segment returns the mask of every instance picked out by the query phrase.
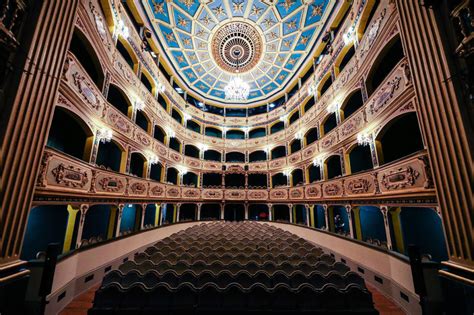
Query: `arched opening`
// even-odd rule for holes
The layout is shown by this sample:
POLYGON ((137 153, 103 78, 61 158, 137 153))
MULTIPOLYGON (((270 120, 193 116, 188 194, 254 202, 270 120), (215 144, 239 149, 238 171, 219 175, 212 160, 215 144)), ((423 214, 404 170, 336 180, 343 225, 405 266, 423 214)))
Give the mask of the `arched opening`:
POLYGON ((304 205, 300 204, 296 204, 295 206, 294 204, 293 211, 294 223, 304 225, 308 224, 307 223, 306 207, 304 205))
POLYGON ((145 213, 143 223, 144 228, 147 229, 157 226, 158 226, 159 222, 159 211, 160 213, 159 205, 155 204, 147 204, 145 211, 145 213))
POLYGON ((174 108, 173 107, 171 114, 172 118, 180 124, 182 125, 183 123, 183 117, 181 113, 174 108))
POLYGON ((160 142, 164 144, 165 142, 166 134, 162 128, 160 126, 156 125, 155 124, 154 131, 154 138, 160 142))
POLYGON ((201 133, 201 127, 198 123, 193 120, 188 120, 186 126, 186 128, 195 132, 200 133, 201 133))
POLYGON ((225 174, 225 179, 224 177, 225 183, 225 187, 228 188, 233 188, 244 189, 245 187, 245 176, 244 174, 234 173, 227 173, 229 174, 225 174))
POLYGON ((240 152, 229 152, 227 153, 226 154, 226 162, 233 163, 245 163, 245 154, 240 152))
POLYGON ((139 110, 137 110, 136 115, 136 124, 142 129, 146 132, 148 133, 151 131, 149 130, 151 123, 150 125, 150 121, 148 118, 145 114, 145 113, 139 110))
POLYGON ((150 166, 150 179, 161 182, 160 181, 162 180, 163 172, 163 166, 161 163, 157 163, 150 166))
MULTIPOLYGON (((380 246, 387 248, 384 221, 383 215, 378 207, 370 206, 361 206, 354 209, 358 214, 360 222, 360 236, 363 241, 380 246)), ((359 238, 359 228, 356 221, 356 226, 355 233, 357 238, 359 238)))
POLYGON ((266 129, 262 127, 263 128, 256 128, 249 131, 249 138, 251 139, 258 138, 266 136, 266 129))
POLYGON ((273 205, 273 220, 277 222, 290 222, 290 216, 289 212, 290 210, 288 206, 286 205, 280 205, 276 204, 278 205, 273 205))
POLYGON ((177 185, 178 183, 178 170, 173 167, 171 167, 167 169, 166 178, 167 183, 174 184, 172 185, 177 185))
POLYGON ((221 188, 222 184, 222 174, 218 173, 204 173, 203 176, 203 183, 202 181, 203 188, 221 188))
POLYGON ((132 52, 133 52, 132 48, 130 46, 126 41, 126 40, 121 37, 119 37, 117 41, 116 47, 118 51, 123 58, 133 71, 135 71, 135 66, 138 62, 138 60, 132 52))
POLYGON ((403 48, 400 37, 396 36, 387 44, 379 54, 377 58, 373 64, 366 81, 366 85, 368 96, 371 96, 374 92, 382 83, 399 62, 403 59, 404 55, 403 48))
POLYGON ((228 130, 226 133, 226 138, 229 139, 241 139, 239 140, 245 139, 245 133, 241 130, 235 129, 231 129, 233 130, 228 130))
MULTIPOLYGON (((31 209, 28 215, 28 220, 21 253, 21 259, 26 260, 31 260, 35 259, 38 252, 45 252, 49 244, 58 242, 62 251, 64 244, 69 213, 68 214, 67 205, 45 205, 43 206, 38 206, 31 209)), ((74 244, 74 239, 71 243, 74 244)))
POLYGON ((269 219, 269 215, 268 206, 265 204, 250 204, 248 207, 249 214, 248 216, 249 220, 260 221, 268 221, 269 219))
POLYGON ((225 204, 224 215, 224 219, 227 221, 243 221, 245 217, 245 210, 244 205, 240 204, 225 204))
POLYGON ((336 113, 331 113, 325 118, 322 125, 323 135, 325 135, 337 127, 337 122, 336 113))
POLYGON ((201 215, 200 220, 219 220, 220 218, 220 204, 208 204, 206 203, 201 206, 201 215))
POLYGON ((87 162, 89 161, 93 142, 93 133, 80 117, 73 113, 60 107, 56 107, 51 125, 47 142, 47 146, 54 148, 62 152, 87 162))
POLYGON ((408 256, 408 248, 411 244, 419 247, 422 254, 429 254, 433 260, 438 262, 447 260, 448 258, 445 238, 441 219, 434 209, 429 208, 403 207, 402 206, 400 214, 400 223, 402 231, 402 236, 405 250, 400 252, 408 256))
POLYGON ((343 235, 349 235, 349 224, 348 216, 346 210, 344 206, 333 206, 328 208, 329 225, 330 231, 331 232, 343 235))
POLYGON ((135 176, 145 178, 146 159, 142 154, 137 152, 133 152, 131 155, 130 160, 130 174, 135 175, 135 176))
POLYGON ((210 161, 221 162, 222 158, 222 156, 220 152, 213 150, 206 150, 204 153, 204 160, 210 161))
POLYGON ((167 204, 162 204, 161 209, 162 223, 163 225, 170 224, 175 222, 176 206, 173 204, 165 203, 167 204))
POLYGON ((416 113, 412 112, 398 116, 385 125, 376 138, 377 151, 380 165, 382 165, 405 157, 424 149, 423 142, 417 119, 416 113), (399 140, 403 138, 403 142, 399 140))
POLYGON ((318 129, 315 127, 308 130, 305 135, 305 141, 306 145, 309 145, 313 143, 318 140, 318 129))
POLYGON ((324 81, 320 83, 319 94, 321 96, 323 96, 326 91, 330 88, 333 82, 331 74, 328 74, 325 79, 323 79, 324 81))
POLYGON ((139 230, 141 221, 141 206, 136 204, 125 204, 124 209, 123 207, 122 214, 120 224, 119 232, 120 236, 130 234, 139 230))
POLYGON ((132 105, 127 96, 123 91, 116 86, 112 84, 110 84, 107 96, 107 101, 118 110, 122 113, 128 117, 132 117, 132 105))
POLYGON ((82 32, 76 28, 74 31, 69 49, 76 58, 100 91, 103 88, 104 76, 101 65, 99 59, 92 46, 82 32))
POLYGON ((189 157, 198 158, 200 157, 200 151, 196 146, 192 145, 185 145, 185 147, 184 154, 189 157))
POLYGON ((341 108, 343 118, 346 119, 350 117, 353 114, 360 108, 363 106, 363 100, 362 93, 360 89, 358 89, 351 94, 342 105, 341 108))
POLYGON ((158 102, 164 110, 168 112, 169 108, 168 102, 165 95, 161 93, 159 93, 158 98, 158 102))
POLYGON ((304 179, 303 170, 301 169, 294 169, 291 173, 291 185, 292 187, 302 185, 304 184, 304 179))
POLYGON ((222 138, 222 131, 219 129, 212 127, 206 127, 205 130, 205 135, 207 136, 219 138, 222 138))
POLYGON ((250 163, 254 162, 265 161, 267 160, 267 155, 266 151, 260 150, 252 152, 249 155, 249 161, 250 163))
POLYGON ((321 175, 321 169, 319 166, 312 164, 308 167, 308 175, 309 183, 313 183, 322 180, 321 175))
POLYGON ((299 139, 294 139, 290 144, 290 154, 296 153, 297 152, 301 150, 301 140, 299 139))
POLYGON ((288 185, 287 176, 282 173, 279 173, 272 175, 272 188, 274 188, 286 186, 288 185))
POLYGON ((142 72, 140 78, 140 80, 142 83, 146 88, 153 96, 154 93, 154 85, 155 84, 151 83, 155 81, 145 72, 142 72))
POLYGON ((311 96, 304 106, 304 113, 305 113, 311 109, 315 104, 315 98, 312 96, 311 96))
POLYGON ((189 187, 197 187, 198 185, 198 175, 192 172, 187 172, 187 173, 183 175, 183 185, 189 187))
POLYGON ((282 121, 280 121, 274 124, 270 127, 270 134, 273 134, 278 132, 284 129, 284 122, 282 121))
POLYGON ((291 125, 295 122, 300 118, 299 111, 297 110, 291 114, 289 118, 289 125, 291 125))
POLYGON ((271 150, 271 158, 272 160, 284 157, 286 156, 286 150, 285 146, 278 146, 271 150))
POLYGON ((350 150, 349 155, 350 169, 350 173, 353 174, 364 171, 369 170, 373 168, 372 157, 370 146, 360 145, 356 145, 350 150))
POLYGON ((101 204, 99 205, 94 205, 90 206, 86 213, 83 230, 81 242, 82 245, 90 244, 112 238, 115 236, 115 227, 117 223, 117 215, 118 211, 116 206, 106 205, 101 204))
POLYGON ((180 152, 181 152, 181 142, 176 138, 170 138, 169 143, 169 148, 175 151, 180 152))
POLYGON ((337 177, 342 176, 342 172, 341 159, 339 155, 333 155, 328 158, 325 162, 325 173, 328 179, 336 178, 337 177))
POLYGON ((98 166, 118 172, 125 172, 125 166, 126 154, 124 150, 113 140, 109 142, 100 142, 98 148, 96 160, 96 163, 98 166))
POLYGON ((326 221, 324 207, 321 205, 317 205, 314 207, 315 215, 315 227, 321 229, 326 229, 326 221))
POLYGON ((350 48, 345 51, 343 56, 340 60, 340 61, 336 63, 336 68, 338 72, 339 73, 343 71, 346 66, 350 61, 354 55, 355 53, 355 48, 353 44, 350 48))
POLYGON ((181 204, 180 208, 179 217, 179 222, 183 222, 196 221, 197 205, 195 204, 187 203, 183 203, 185 204, 181 204))

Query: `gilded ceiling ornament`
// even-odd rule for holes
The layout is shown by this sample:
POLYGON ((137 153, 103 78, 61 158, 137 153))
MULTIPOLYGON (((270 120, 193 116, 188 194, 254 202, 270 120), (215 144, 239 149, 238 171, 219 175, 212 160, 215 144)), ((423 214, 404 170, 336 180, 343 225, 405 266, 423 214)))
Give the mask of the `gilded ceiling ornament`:
POLYGON ((301 44, 303 45, 307 45, 308 39, 309 41, 309 36, 301 36, 300 41, 301 44))
POLYGON ((178 25, 179 25, 183 27, 187 27, 189 21, 185 19, 182 17, 178 17, 178 25))
POLYGON ((197 31, 196 34, 198 37, 203 37, 205 35, 205 31, 202 29, 201 29, 197 31))
POLYGON ((235 12, 239 12, 242 13, 243 9, 243 7, 244 1, 233 1, 233 9, 235 12))
POLYGON ((311 16, 310 16, 311 18, 317 16, 321 16, 323 7, 322 3, 321 5, 316 5, 312 4, 311 16))
POLYGON ((210 15, 207 15, 201 19, 201 21, 204 25, 208 26, 212 21, 212 19, 208 16, 210 15))
POLYGON ((251 15, 256 16, 256 17, 260 16, 260 15, 263 10, 263 8, 258 7, 255 5, 254 5, 251 10, 250 16, 251 15))
POLYGON ((283 4, 283 6, 287 12, 291 7, 292 7, 295 2, 294 0, 285 0, 283 4))
POLYGON ((267 18, 262 22, 266 25, 265 26, 269 27, 273 26, 275 22, 274 23, 273 19, 269 18, 267 18))
POLYGON ((191 44, 191 38, 188 37, 183 39, 183 44, 186 46, 190 46, 191 44))
POLYGON ((278 63, 282 63, 284 61, 284 57, 283 56, 279 56, 278 58, 277 56, 277 61, 278 63))
POLYGON ((194 3, 194 0, 179 0, 179 2, 183 4, 184 4, 189 10, 194 3))
POLYGON ((284 47, 285 47, 289 48, 291 45, 291 41, 293 40, 289 39, 291 40, 285 40, 283 43, 284 47))
POLYGON ((277 33, 273 31, 271 31, 269 35, 270 39, 276 39, 277 37, 277 33))
POLYGON ((295 29, 296 27, 296 20, 292 20, 290 21, 285 23, 288 27, 290 29, 295 29))
POLYGON ((221 15, 225 15, 224 13, 224 9, 220 4, 219 6, 213 9, 213 11, 216 15, 218 17, 221 15))
POLYGON ((291 58, 288 60, 288 64, 293 65, 295 64, 296 60, 297 59, 291 58))
POLYGON ((165 14, 164 9, 164 0, 163 0, 159 2, 158 3, 154 1, 153 2, 154 13, 157 14, 165 14))
POLYGON ((171 32, 169 33, 165 33, 165 38, 166 36, 167 41, 171 42, 175 42, 176 44, 176 40, 173 33, 171 32))
POLYGON ((178 56, 177 59, 179 63, 183 63, 185 61, 183 56, 178 56))

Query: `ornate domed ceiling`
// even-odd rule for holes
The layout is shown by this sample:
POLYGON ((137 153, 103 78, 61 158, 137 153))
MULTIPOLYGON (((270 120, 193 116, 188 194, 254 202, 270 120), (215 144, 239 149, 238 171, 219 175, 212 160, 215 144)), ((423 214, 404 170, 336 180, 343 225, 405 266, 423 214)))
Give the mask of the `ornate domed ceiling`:
POLYGON ((250 86, 250 93, 247 103, 251 104, 268 98, 283 91, 308 58, 332 13, 337 0, 283 0, 275 1, 253 0, 219 0, 215 1, 181 0, 142 0, 142 4, 157 37, 171 64, 184 83, 198 95, 216 102, 226 104, 224 88, 230 79, 234 76, 237 69, 241 76, 250 86))

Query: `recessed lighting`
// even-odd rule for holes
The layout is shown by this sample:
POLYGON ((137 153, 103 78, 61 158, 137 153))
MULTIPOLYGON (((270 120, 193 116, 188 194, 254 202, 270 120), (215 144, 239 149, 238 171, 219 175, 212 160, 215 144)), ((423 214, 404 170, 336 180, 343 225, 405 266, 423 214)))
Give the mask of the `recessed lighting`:
POLYGON ((184 91, 180 88, 178 87, 174 89, 180 94, 184 93, 182 92, 184 91))
POLYGON ((273 103, 269 104, 270 109, 271 108, 274 108, 276 106, 274 105, 276 104, 273 103))

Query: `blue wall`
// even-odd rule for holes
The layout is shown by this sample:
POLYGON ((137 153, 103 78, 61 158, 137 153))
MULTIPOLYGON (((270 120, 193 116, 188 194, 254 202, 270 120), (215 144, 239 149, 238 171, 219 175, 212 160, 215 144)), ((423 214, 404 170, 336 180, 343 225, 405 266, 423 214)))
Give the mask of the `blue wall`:
POLYGON ((324 210, 323 206, 319 205, 318 204, 315 208, 315 221, 316 219, 315 226, 317 228, 321 228, 325 226, 326 225, 325 220, 324 210))
POLYGON ((21 254, 21 259, 28 260, 35 259, 37 252, 46 250, 48 244, 53 243, 60 243, 61 249, 62 251, 67 226, 68 216, 67 206, 52 205, 50 206, 41 206, 33 208, 29 213, 27 226, 21 254))
POLYGON ((156 204, 148 204, 145 211, 144 224, 145 225, 150 225, 150 224, 154 226, 155 222, 155 218, 156 204))
POLYGON ((405 254, 407 253, 408 245, 413 244, 419 246, 422 253, 429 253, 435 261, 447 260, 448 257, 441 219, 433 209, 427 208, 404 207, 400 213, 400 217, 405 248, 405 254))
POLYGON ((361 225, 362 237, 364 241, 369 238, 373 239, 377 239, 381 241, 386 241, 385 228, 384 226, 383 215, 378 207, 368 206, 359 206, 360 212, 360 221, 361 225))
POLYGON ((107 232, 109 220, 110 212, 110 205, 95 205, 90 207, 86 214, 83 231, 82 239, 88 239, 94 237, 101 236, 105 240, 107 236, 107 232))
POLYGON ((120 231, 133 231, 135 226, 136 212, 137 209, 140 210, 140 207, 136 205, 132 204, 126 204, 123 210, 122 216, 121 220, 120 231))

